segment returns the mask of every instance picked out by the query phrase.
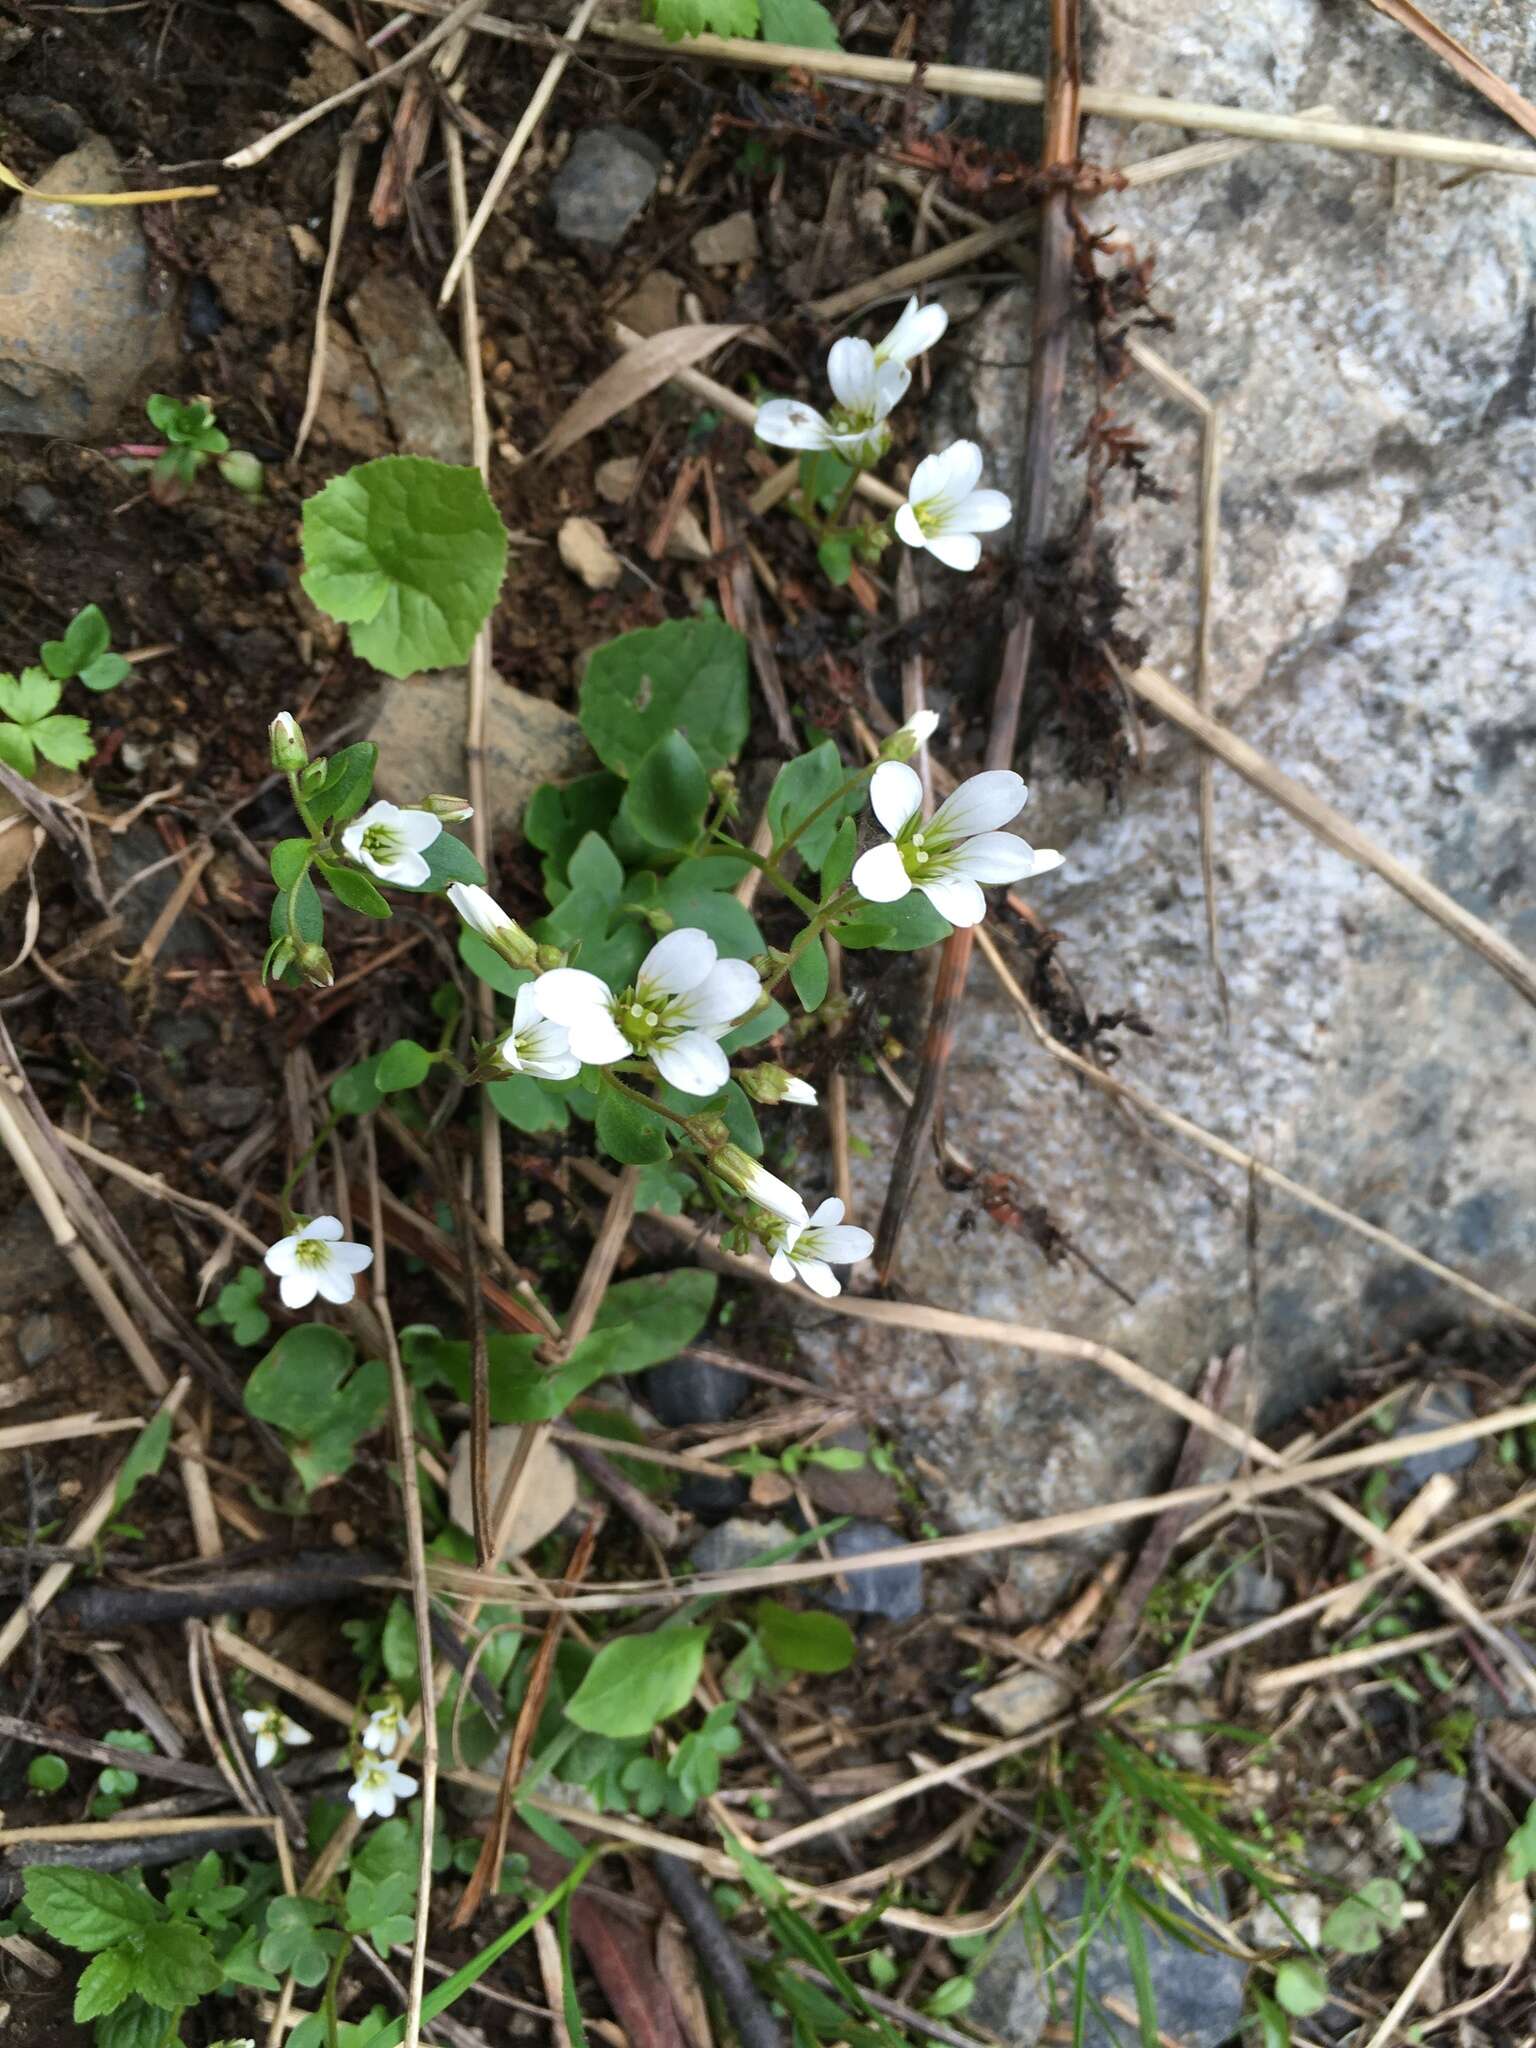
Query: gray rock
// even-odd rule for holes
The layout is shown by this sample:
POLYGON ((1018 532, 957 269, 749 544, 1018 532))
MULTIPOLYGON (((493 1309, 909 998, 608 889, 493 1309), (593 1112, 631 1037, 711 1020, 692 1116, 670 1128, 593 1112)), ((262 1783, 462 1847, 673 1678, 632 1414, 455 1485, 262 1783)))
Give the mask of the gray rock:
POLYGON ((1424 1772, 1390 1790, 1388 1805, 1394 1820, 1426 1846, 1443 1846, 1457 1841, 1464 1825, 1467 1800, 1467 1781, 1455 1773, 1441 1770, 1424 1772))
POLYGON ((683 1355, 670 1360, 644 1373, 640 1385, 641 1394, 660 1421, 670 1427, 723 1422, 735 1414, 751 1393, 752 1381, 743 1373, 683 1355))
POLYGON ((56 495, 41 483, 30 483, 17 490, 12 509, 25 525, 37 531, 47 531, 59 522, 61 507, 56 495))
POLYGON ((16 1338, 17 1347, 24 1366, 29 1369, 38 1367, 56 1354, 64 1338, 64 1325, 61 1318, 46 1312, 41 1312, 28 1317, 19 1327, 16 1338))
POLYGON ((55 153, 67 152, 80 146, 87 133, 86 123, 75 109, 61 102, 40 95, 12 94, 4 102, 5 115, 43 149, 55 153))
MULTIPOLYGON (((144 385, 151 367, 174 347, 174 327, 151 293, 149 249, 134 207, 79 208, 38 197, 17 197, 0 227, 0 432, 59 436, 75 441, 96 437, 114 425, 126 400, 144 385)), ((37 182, 39 193, 116 191, 123 185, 117 157, 107 141, 96 136, 60 159, 37 182)))
MULTIPOLYGON (((1536 740, 1529 715, 1529 582, 1536 541, 1536 430, 1527 414, 1525 341, 1536 306, 1536 182, 1451 186, 1431 169, 1279 147, 1089 206, 1089 219, 1158 258, 1159 297, 1179 323, 1154 344, 1224 410, 1225 483, 1215 618, 1217 707, 1236 731, 1529 953, 1536 950, 1536 740)), ((1488 967, 1224 770, 1216 777, 1216 867, 1231 1029, 1206 962, 1196 824, 1197 751, 1166 728, 1148 731, 1146 763, 1109 808, 1095 782, 1076 783, 1049 721, 1018 762, 1036 788, 1023 828, 1067 863, 1031 889, 1092 1011, 1140 1010, 1156 1035, 1119 1034, 1121 1078, 1426 1252, 1523 1301, 1536 1257, 1536 1018, 1488 967)), ((996 1232, 958 1230, 964 1201, 920 1174, 895 1275, 913 1298, 1096 1338, 1187 1388, 1205 1360, 1251 1334, 1264 1421, 1314 1399, 1347 1361, 1476 1312, 1462 1295, 1277 1194, 1262 1194, 1250 1265, 1243 1175, 1203 1156, 1190 1172, 1032 1044, 978 963, 951 1067, 946 1120, 957 1143, 998 1162, 1027 1158, 1031 1194, 1136 1303, 996 1232)), ((1145 1492, 1165 1476, 1179 1431, 1094 1368, 967 1344, 962 1369, 931 1338, 838 1326, 805 1344, 838 1383, 880 1385, 908 1444, 946 1474, 934 1502, 950 1526, 969 1529, 1145 1492)), ((1264 108, 1327 101, 1375 121, 1499 139, 1502 124, 1378 15, 1281 0, 1236 13, 1219 0, 1150 0, 1134 8, 1090 4, 1086 42, 1094 81, 1264 108)), ((1136 376, 1113 400, 1179 498, 1162 506, 1110 486, 1106 520, 1152 662, 1191 681, 1198 461, 1191 419, 1136 376)), ((1028 293, 1012 292, 966 330, 948 427, 981 421, 991 481, 1016 487, 1028 354, 1028 293)), ((1536 86, 1536 13, 1490 16, 1456 0, 1439 19, 1523 89, 1536 86)), ((899 1116, 873 1087, 860 1090, 856 1214, 878 1214, 899 1116)), ((1082 460, 1070 455, 1091 397, 1081 349, 1059 445, 1058 530, 1081 502, 1082 460)), ((1088 150, 1111 162, 1177 146, 1184 137, 1089 123, 1088 150)), ((1001 30, 1029 10, 989 0, 971 9, 1001 30)), ((933 569, 927 592, 943 604, 956 586, 933 569)))
POLYGON ((1237 1622, 1262 1618, 1279 1612, 1291 1595, 1287 1581, 1251 1562, 1242 1562, 1235 1567, 1218 1588, 1212 1603, 1213 1611, 1223 1621, 1237 1622))
POLYGON ((973 1705, 1002 1735, 1011 1736, 1035 1727, 1064 1711, 1076 1694, 1073 1683, 1058 1673, 1023 1667, 974 1695, 973 1705))
MULTIPOLYGON (((1013 1927, 976 1973, 977 1991, 967 2013, 1000 2034, 1010 2048, 1033 2048, 1049 2019, 1070 2022, 1076 1963, 1050 1963, 1075 1945, 1081 1929, 1085 1888, 1076 1876, 1064 1882, 1048 1912, 1046 1943, 1020 1924, 1013 1927)), ((1181 1942, 1143 1914, 1141 1924, 1158 2031, 1184 2048, 1224 2048, 1242 2024, 1247 1964, 1199 1945, 1198 1924, 1168 1895, 1158 1900, 1159 1910, 1191 1928, 1190 1943, 1181 1942)), ((1089 1937, 1086 1958, 1087 2008, 1079 2048, 1138 2048, 1137 1993, 1118 1920, 1112 1915, 1089 1937), (1109 2011, 1110 2000, 1130 2017, 1109 2011)))
MULTIPOLYGON (((1409 1413, 1398 1425, 1396 1434, 1400 1438, 1424 1434, 1471 1420, 1474 1410, 1469 1390, 1460 1382, 1453 1382, 1430 1389, 1415 1401, 1409 1413)), ((1484 1447, 1483 1441, 1472 1439, 1461 1443, 1409 1455, 1393 1470, 1394 1492, 1404 1495, 1417 1489, 1432 1475, 1457 1472, 1474 1462, 1484 1447)))
POLYGON ((229 1083, 211 1082, 188 1090, 187 1101, 214 1129, 229 1132, 245 1131, 262 1116, 270 1103, 271 1091, 260 1087, 229 1083))
MULTIPOLYGON (((830 1581, 813 1583, 812 1592, 822 1604, 840 1613, 879 1616, 898 1622, 914 1619, 923 1612, 923 1574, 921 1565, 914 1563, 846 1573, 846 1591, 830 1581)), ((829 1539, 828 1548, 837 1558, 855 1558, 896 1546, 905 1540, 899 1532, 875 1522, 857 1520, 848 1523, 829 1539)))
POLYGON ((376 269, 349 300, 348 311, 366 358, 375 376, 401 452, 459 465, 472 461, 469 389, 460 353, 445 336, 429 298, 412 279, 376 269))
POLYGON ((729 1517, 746 1504, 749 1497, 749 1486, 745 1478, 725 1477, 704 1473, 683 1477, 674 1497, 676 1505, 707 1525, 729 1517))
MULTIPOLYGON (((429 793, 463 793, 466 684, 462 669, 384 682, 377 699, 371 736, 381 748, 377 781, 380 793, 396 799, 414 799, 429 793)), ((544 781, 564 782, 597 768, 577 720, 563 708, 508 685, 492 674, 487 717, 487 768, 494 830, 520 829, 523 812, 533 791, 544 781)))
POLYGON ((661 151, 645 136, 629 128, 616 125, 584 130, 577 138, 567 159, 551 183, 558 233, 567 240, 604 252, 615 248, 647 205, 655 188, 664 159, 661 151))
POLYGON ((693 1546, 689 1553, 689 1562, 700 1572, 718 1572, 745 1569, 759 1562, 764 1556, 794 1542, 797 1532, 781 1521, 736 1516, 707 1531, 693 1546))
MULTIPOLYGON (((161 868, 139 883, 135 878, 164 858, 164 847, 150 825, 140 823, 106 839, 100 865, 109 896, 130 882, 134 883, 117 905, 125 951, 135 949, 143 940, 178 886, 178 871, 175 867, 161 868)), ((209 956, 213 941, 190 907, 177 917, 162 944, 159 957, 165 962, 187 962, 209 956)))

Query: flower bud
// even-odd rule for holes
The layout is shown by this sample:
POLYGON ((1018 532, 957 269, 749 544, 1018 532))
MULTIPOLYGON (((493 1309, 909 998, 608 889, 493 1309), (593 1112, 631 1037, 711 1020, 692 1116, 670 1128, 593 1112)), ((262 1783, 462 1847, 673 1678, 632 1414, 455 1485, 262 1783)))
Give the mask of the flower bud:
POLYGON ((290 713, 282 712, 271 722, 269 734, 272 765, 279 771, 286 774, 298 773, 305 768, 309 760, 307 748, 301 729, 290 713))
POLYGON ((468 928, 489 945, 512 967, 531 970, 538 964, 540 950, 526 932, 510 917, 483 887, 454 883, 447 890, 448 899, 468 928))
POLYGON ((738 1073, 737 1077, 743 1090, 754 1100, 767 1106, 787 1102, 814 1106, 818 1099, 816 1090, 808 1083, 777 1065, 768 1063, 738 1073))
POLYGON ((324 947, 316 943, 307 942, 297 946, 292 961, 304 979, 316 987, 327 988, 334 983, 334 972, 330 958, 324 947))
POLYGON ((660 937, 664 937, 675 928, 676 921, 670 912, 659 906, 653 905, 643 909, 641 913, 645 923, 660 937))
POLYGON ((740 1147, 728 1143, 713 1151, 709 1164, 717 1176, 752 1202, 789 1221, 804 1226, 809 1220, 805 1204, 799 1194, 764 1168, 740 1147))
POLYGON ((541 942, 536 949, 536 963, 538 971, 547 972, 565 965, 567 960, 566 952, 558 946, 541 942))
POLYGON ((415 808, 419 808, 445 822, 464 822, 474 817, 474 809, 465 798, 453 795, 433 794, 424 798, 415 808))
POLYGON ((723 767, 713 772, 709 778, 709 785, 712 795, 722 805, 725 816, 735 816, 738 803, 738 788, 736 776, 730 768, 723 767))
POLYGON ((909 761, 932 736, 940 723, 938 714, 929 708, 919 711, 885 740, 880 749, 879 760, 909 761))
POLYGON ((721 1117, 701 1115, 687 1118, 687 1128, 690 1136, 708 1152, 714 1152, 729 1142, 729 1128, 721 1117))

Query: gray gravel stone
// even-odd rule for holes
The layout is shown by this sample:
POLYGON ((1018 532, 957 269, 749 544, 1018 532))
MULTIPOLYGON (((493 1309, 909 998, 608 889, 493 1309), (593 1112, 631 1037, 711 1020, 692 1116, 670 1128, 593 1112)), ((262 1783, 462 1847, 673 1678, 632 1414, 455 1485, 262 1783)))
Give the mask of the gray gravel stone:
MULTIPOLYGON (((825 1606, 842 1613, 878 1616, 897 1622, 915 1619, 923 1610, 923 1574, 921 1566, 915 1563, 848 1573, 846 1592, 830 1580, 813 1584, 813 1595, 825 1606)), ((900 1532, 875 1522, 857 1520, 848 1523, 829 1539, 828 1546, 835 1557, 851 1559, 894 1547, 905 1540, 900 1532)))
POLYGON ((629 128, 616 125, 584 130, 577 138, 568 157, 551 183, 558 234, 568 240, 602 252, 615 248, 645 208, 655 188, 664 159, 661 151, 645 136, 629 128))
POLYGON ((17 1347, 24 1366, 29 1369, 38 1367, 56 1354, 64 1337, 64 1326, 61 1318, 46 1312, 39 1312, 23 1321, 17 1333, 17 1347))
MULTIPOLYGON (((1409 1438, 1471 1420, 1474 1410, 1470 1394, 1462 1383, 1453 1382, 1427 1390, 1397 1427, 1398 1438, 1409 1438)), ((1457 1472, 1474 1462, 1484 1448, 1483 1441, 1472 1439, 1461 1443, 1408 1455, 1393 1472, 1395 1494, 1411 1493, 1436 1474, 1457 1472)))
POLYGON ((460 354, 442 330, 430 299, 412 279, 380 270, 373 272, 348 303, 348 310, 364 352, 376 378, 401 452, 458 464, 472 461, 468 383, 460 354))
POLYGON ((1424 1772, 1391 1790, 1387 1801, 1394 1820, 1426 1846, 1443 1846, 1457 1841, 1463 1829, 1467 1799, 1467 1781, 1457 1774, 1443 1770, 1424 1772))
POLYGON ((30 483, 17 490, 12 508, 25 525, 37 531, 46 531, 58 522, 61 511, 59 500, 44 484, 30 483))
POLYGON ((641 1378, 640 1392, 659 1420, 669 1427, 723 1422, 733 1416, 749 1396, 753 1382, 746 1374, 682 1355, 647 1371, 641 1378))
POLYGON ((736 1516, 707 1531, 693 1546, 689 1553, 689 1560, 699 1572, 729 1571, 750 1567, 766 1554, 794 1541, 797 1533, 783 1521, 736 1516))

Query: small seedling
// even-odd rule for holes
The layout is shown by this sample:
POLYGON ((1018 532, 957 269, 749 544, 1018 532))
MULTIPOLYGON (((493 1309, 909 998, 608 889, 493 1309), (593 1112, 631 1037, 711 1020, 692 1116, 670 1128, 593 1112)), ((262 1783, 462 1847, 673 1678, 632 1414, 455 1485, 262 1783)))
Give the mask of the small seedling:
POLYGON ((226 1327, 235 1343, 244 1347, 252 1347, 264 1341, 270 1330, 270 1319, 260 1304, 265 1288, 265 1276, 259 1268, 244 1265, 233 1279, 222 1287, 214 1302, 200 1313, 197 1319, 202 1327, 226 1327))
POLYGON ((89 603, 72 618, 62 638, 42 643, 37 664, 24 668, 20 676, 0 672, 0 762, 30 780, 35 776, 39 759, 71 773, 97 752, 86 718, 57 711, 65 683, 76 679, 98 695, 114 688, 130 674, 129 663, 110 649, 110 629, 100 607, 89 603))
POLYGON ((135 466, 149 461, 149 491, 156 502, 167 506, 183 498, 208 460, 214 460, 223 480, 244 495, 254 497, 262 491, 263 473, 259 460, 248 451, 232 450, 227 435, 218 427, 213 407, 205 397, 180 402, 166 394, 155 394, 147 401, 146 411, 152 425, 164 436, 164 445, 154 451, 136 447, 127 452, 128 462, 135 466))

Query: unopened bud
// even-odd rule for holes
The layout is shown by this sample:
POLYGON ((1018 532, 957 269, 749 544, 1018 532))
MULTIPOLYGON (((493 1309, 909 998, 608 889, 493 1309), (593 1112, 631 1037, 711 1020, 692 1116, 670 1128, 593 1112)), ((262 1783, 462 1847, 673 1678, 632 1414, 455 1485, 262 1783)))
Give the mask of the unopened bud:
POLYGON ((301 729, 290 713, 282 712, 272 722, 269 728, 271 758, 274 768, 285 774, 295 774, 303 770, 309 762, 308 750, 301 729))
POLYGON ((566 959, 565 952, 560 948, 551 944, 541 943, 536 947, 536 964, 539 971, 546 972, 564 966, 566 959))
POLYGON ((449 900, 467 927, 491 947, 512 967, 531 970, 538 963, 539 949, 531 938, 496 902, 489 892, 480 886, 453 883, 446 892, 449 900))
POLYGON ((740 1147, 728 1143, 713 1152, 709 1163, 713 1172, 753 1203, 767 1209, 775 1216, 803 1226, 808 1222, 808 1210, 799 1194, 764 1168, 740 1147))
POLYGON ((727 1124, 719 1117, 699 1114, 687 1119, 687 1131, 703 1149, 711 1153, 728 1144, 730 1134, 727 1124))
POLYGON ((735 774, 729 767, 720 767, 709 776, 709 785, 712 795, 722 805, 725 816, 735 816, 738 802, 738 786, 735 774))
POLYGON ((676 921, 669 911, 654 905, 643 909, 642 914, 645 923, 659 936, 665 936, 675 928, 676 921))
POLYGON ((938 714, 930 709, 924 709, 919 711, 885 740, 880 749, 879 760, 910 761, 935 732, 940 721, 938 714))
POLYGON ((471 819, 474 814, 473 808, 465 798, 453 795, 431 794, 414 807, 421 809, 445 822, 462 822, 471 819))
POLYGON ((330 958, 325 948, 317 943, 307 942, 298 946, 294 953, 293 962, 304 979, 314 986, 322 988, 329 988, 334 983, 334 972, 330 958))
POLYGON ((745 1092, 754 1100, 762 1104, 771 1105, 788 1102, 814 1107, 818 1099, 816 1090, 808 1083, 775 1064, 767 1063, 738 1073, 737 1078, 745 1092))

